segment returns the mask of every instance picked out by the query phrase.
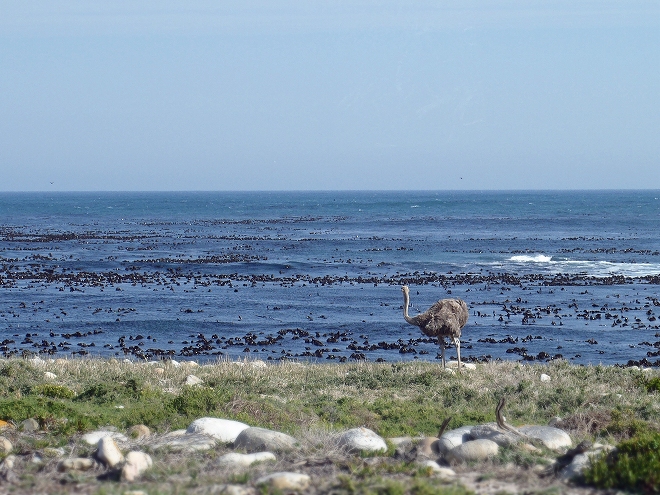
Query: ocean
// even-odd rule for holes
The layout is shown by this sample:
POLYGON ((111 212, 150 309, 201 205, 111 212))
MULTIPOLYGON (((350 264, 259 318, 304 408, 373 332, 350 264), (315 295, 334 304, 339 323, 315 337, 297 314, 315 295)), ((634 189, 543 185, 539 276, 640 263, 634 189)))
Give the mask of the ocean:
POLYGON ((466 300, 471 316, 463 330, 461 352, 464 361, 514 360, 535 363, 561 359, 580 364, 659 366, 660 356, 660 191, 394 192, 353 192, 4 193, 0 193, 0 352, 4 355, 55 357, 97 356, 147 360, 288 359, 318 362, 438 360, 439 345, 403 320, 401 285, 411 286, 411 316, 426 309, 439 298, 456 297, 466 300))

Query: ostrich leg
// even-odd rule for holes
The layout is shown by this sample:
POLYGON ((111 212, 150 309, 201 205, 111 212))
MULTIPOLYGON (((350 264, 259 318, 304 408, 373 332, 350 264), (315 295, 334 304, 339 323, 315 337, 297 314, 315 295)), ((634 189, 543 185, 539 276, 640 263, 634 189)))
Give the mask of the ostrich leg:
POLYGON ((458 371, 460 374, 462 363, 461 365, 460 345, 460 339, 459 337, 455 337, 453 338, 457 353, 458 363, 458 371))
POLYGON ((445 355, 445 340, 443 336, 438 336, 438 342, 441 348, 442 356, 442 362, 443 368, 446 368, 445 355))

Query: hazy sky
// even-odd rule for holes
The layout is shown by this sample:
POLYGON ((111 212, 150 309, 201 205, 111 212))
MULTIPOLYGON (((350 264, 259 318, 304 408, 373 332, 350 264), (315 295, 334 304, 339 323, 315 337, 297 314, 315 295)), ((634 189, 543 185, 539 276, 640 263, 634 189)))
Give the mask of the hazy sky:
POLYGON ((660 188, 660 1, 596 1, 412 1, 312 0, 58 1, 0 0, 0 190, 232 190, 309 189, 541 189, 660 188))

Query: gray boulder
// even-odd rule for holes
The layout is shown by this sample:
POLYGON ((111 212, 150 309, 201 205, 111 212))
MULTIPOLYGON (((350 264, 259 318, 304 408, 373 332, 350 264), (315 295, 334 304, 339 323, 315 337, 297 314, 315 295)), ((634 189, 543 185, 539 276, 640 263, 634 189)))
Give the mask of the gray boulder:
POLYGON ((491 440, 499 445, 499 446, 506 447, 516 444, 521 441, 521 437, 509 432, 499 429, 496 424, 487 424, 485 425, 479 425, 474 427, 470 432, 470 437, 473 439, 486 439, 491 440))
POLYGON ((387 450, 387 445, 384 439, 371 430, 363 427, 348 430, 340 435, 338 441, 339 446, 347 449, 353 452, 358 452, 362 451, 369 452, 383 452, 387 450))
POLYGON ((452 463, 456 463, 474 461, 483 461, 498 454, 499 448, 498 444, 489 439, 479 439, 466 442, 454 448, 445 454, 445 459, 452 463))
POLYGON ((234 442, 234 449, 243 449, 248 452, 254 452, 271 451, 280 452, 294 449, 297 443, 296 439, 284 433, 279 432, 257 427, 251 427, 245 429, 239 434, 234 442))
POLYGON ((540 440, 547 448, 557 451, 569 448, 573 445, 570 437, 564 430, 549 426, 524 426, 517 429, 522 433, 532 438, 540 440))
POLYGON ((444 432, 442 436, 438 440, 437 444, 435 444, 438 451, 443 454, 460 445, 467 441, 471 440, 470 433, 474 426, 465 426, 444 432))
POLYGON ((248 425, 237 421, 210 417, 204 417, 196 420, 191 423, 187 429, 187 433, 201 433, 212 437, 223 443, 233 443, 241 432, 249 427, 248 425))

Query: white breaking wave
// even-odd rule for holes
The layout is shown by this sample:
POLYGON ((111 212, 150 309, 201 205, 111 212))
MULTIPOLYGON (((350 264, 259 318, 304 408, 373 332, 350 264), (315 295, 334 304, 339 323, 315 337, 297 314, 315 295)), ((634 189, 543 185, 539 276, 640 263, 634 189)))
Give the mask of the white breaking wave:
MULTIPOLYGON (((594 276, 604 276, 619 275, 631 277, 639 277, 660 274, 660 263, 638 263, 616 262, 585 260, 554 259, 550 256, 542 254, 533 254, 531 255, 517 255, 511 257, 506 261, 516 263, 535 263, 542 264, 543 268, 551 273, 583 273, 594 276)), ((504 269, 506 265, 495 263, 504 269)))
POLYGON ((533 255, 520 255, 512 256, 508 261, 521 262, 527 262, 546 263, 551 261, 553 257, 540 254, 533 255))

